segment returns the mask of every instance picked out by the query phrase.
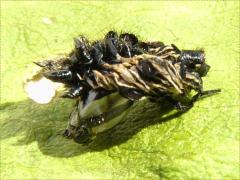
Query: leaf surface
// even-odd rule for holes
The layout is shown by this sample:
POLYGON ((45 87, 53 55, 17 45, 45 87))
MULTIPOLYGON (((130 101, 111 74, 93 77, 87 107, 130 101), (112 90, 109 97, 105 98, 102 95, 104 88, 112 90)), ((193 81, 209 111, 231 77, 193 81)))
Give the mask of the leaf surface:
POLYGON ((1 123, 1 179, 44 179, 57 179, 102 178, 107 179, 134 178, 164 178, 168 179, 205 178, 217 179, 224 178, 239 179, 239 27, 239 1, 190 2, 165 1, 153 2, 110 2, 63 2, 47 1, 19 2, 1 1, 1 123), (165 105, 154 104, 147 101, 136 103, 131 109, 123 122, 110 131, 96 138, 96 142, 89 146, 80 145, 62 137, 61 134, 67 124, 68 115, 71 111, 74 102, 70 100, 57 100, 47 105, 39 105, 29 100, 23 90, 22 84, 26 74, 34 67, 33 61, 46 59, 55 55, 67 53, 73 48, 72 39, 80 34, 86 35, 90 39, 94 40, 102 38, 111 29, 126 32, 132 32, 140 36, 142 40, 160 40, 167 44, 175 43, 180 49, 191 49, 202 48, 206 51, 207 61, 212 67, 207 77, 204 78, 204 89, 221 88, 223 93, 198 101, 190 111, 184 114, 176 114, 165 105))

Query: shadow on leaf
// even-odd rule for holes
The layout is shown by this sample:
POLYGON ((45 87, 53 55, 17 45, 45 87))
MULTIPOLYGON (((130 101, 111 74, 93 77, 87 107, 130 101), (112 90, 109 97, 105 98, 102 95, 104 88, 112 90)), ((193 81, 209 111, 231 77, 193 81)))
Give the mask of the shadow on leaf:
POLYGON ((62 134, 67 125, 68 117, 74 104, 73 101, 58 100, 46 105, 40 105, 28 100, 15 103, 6 103, 1 105, 0 110, 2 111, 1 134, 1 139, 21 136, 21 139, 17 138, 15 145, 25 145, 37 141, 39 147, 42 153, 46 155, 58 157, 68 157, 80 155, 87 152, 100 151, 107 149, 113 146, 119 145, 129 140, 133 136, 146 127, 160 123, 163 123, 177 117, 181 116, 182 113, 173 111, 171 105, 165 102, 161 104, 161 106, 146 100, 140 101, 134 104, 130 109, 125 119, 117 125, 111 129, 98 135, 93 141, 88 144, 82 145, 76 143, 72 140, 64 138, 62 134))

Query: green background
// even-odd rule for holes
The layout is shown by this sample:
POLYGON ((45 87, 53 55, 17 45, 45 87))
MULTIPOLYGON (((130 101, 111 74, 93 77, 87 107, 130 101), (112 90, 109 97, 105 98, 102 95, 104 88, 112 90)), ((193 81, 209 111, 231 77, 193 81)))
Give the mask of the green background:
POLYGON ((207 2, 179 1, 139 2, 135 1, 129 2, 89 2, 85 1, 75 2, 38 1, 30 2, 13 2, 1 1, 1 8, 1 139, 1 179, 13 178, 18 179, 23 178, 60 179, 99 178, 164 178, 168 179, 191 178, 239 178, 239 20, 239 1, 207 2), (74 103, 72 100, 58 99, 48 105, 39 105, 29 100, 23 90, 23 81, 26 75, 34 66, 32 62, 68 52, 73 48, 73 37, 83 33, 92 40, 100 39, 111 29, 125 32, 129 31, 135 33, 143 40, 160 40, 167 44, 175 43, 180 49, 188 49, 205 48, 207 61, 212 67, 204 81, 205 89, 221 88, 223 93, 198 101, 190 111, 184 114, 177 114, 166 105, 161 106, 145 101, 135 104, 128 113, 125 121, 110 131, 98 136, 95 142, 87 146, 80 145, 62 137, 61 134, 67 124, 67 119, 74 103))

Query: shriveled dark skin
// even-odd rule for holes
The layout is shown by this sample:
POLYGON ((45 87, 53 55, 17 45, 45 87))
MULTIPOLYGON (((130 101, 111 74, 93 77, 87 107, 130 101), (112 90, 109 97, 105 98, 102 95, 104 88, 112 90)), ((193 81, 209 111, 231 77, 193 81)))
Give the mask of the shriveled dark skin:
POLYGON ((101 103, 105 106, 101 99, 113 102, 118 102, 119 107, 123 107, 122 112, 132 104, 130 103, 145 97, 152 99, 157 102, 159 98, 164 98, 180 111, 188 111, 200 97, 214 94, 220 92, 220 89, 205 91, 203 89, 202 77, 206 75, 210 68, 205 62, 205 54, 203 50, 179 50, 174 44, 170 45, 164 45, 161 41, 149 42, 144 42, 139 40, 134 34, 128 33, 124 33, 119 35, 113 31, 108 32, 103 40, 90 43, 83 35, 74 39, 75 47, 73 51, 64 59, 60 59, 56 61, 49 60, 34 63, 43 68, 43 73, 45 77, 55 82, 60 82, 65 84, 70 90, 61 97, 76 99, 78 103, 70 117, 68 127, 64 133, 66 137, 73 138, 76 142, 81 143, 85 142, 95 133, 102 131, 103 125, 108 123, 107 127, 111 128, 115 122, 111 124, 111 120, 107 120, 107 110, 113 111, 114 103, 110 106, 106 105, 99 114, 86 115, 86 113, 96 106, 95 101, 101 103), (116 91, 121 96, 127 100, 126 102, 121 100, 115 96, 116 91), (192 90, 196 92, 196 95, 189 97, 192 90))

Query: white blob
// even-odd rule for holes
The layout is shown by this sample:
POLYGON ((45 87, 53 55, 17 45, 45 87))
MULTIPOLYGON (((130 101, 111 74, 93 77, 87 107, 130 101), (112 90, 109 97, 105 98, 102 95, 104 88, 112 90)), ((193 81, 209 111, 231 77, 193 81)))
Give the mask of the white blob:
POLYGON ((59 83, 53 82, 44 77, 43 77, 36 81, 32 80, 27 82, 25 85, 25 90, 30 98, 36 102, 40 104, 46 104, 50 102, 55 96, 58 89, 64 85, 61 83, 59 83))
POLYGON ((43 17, 42 20, 43 23, 47 25, 51 25, 53 22, 50 18, 46 17, 43 17))

